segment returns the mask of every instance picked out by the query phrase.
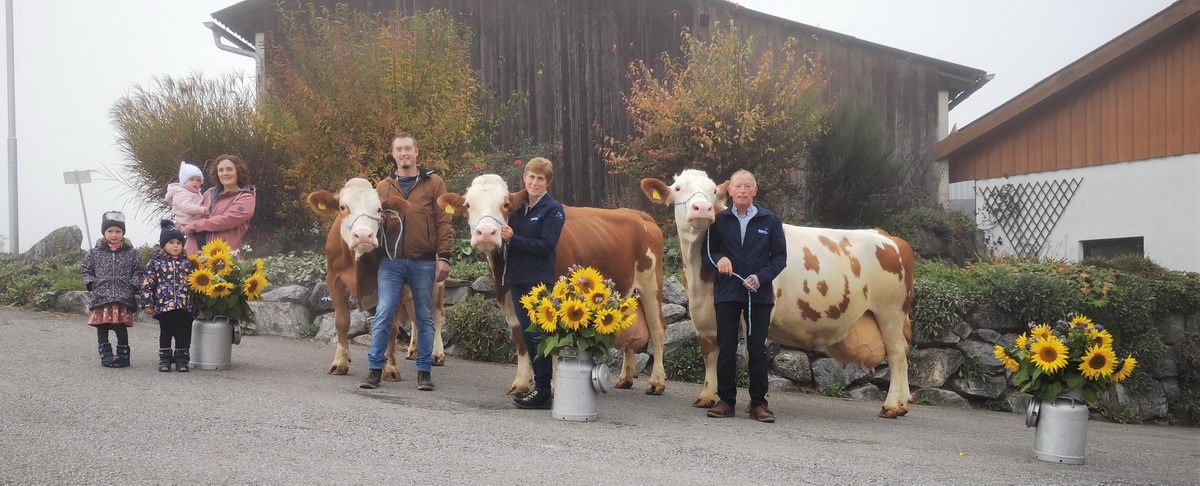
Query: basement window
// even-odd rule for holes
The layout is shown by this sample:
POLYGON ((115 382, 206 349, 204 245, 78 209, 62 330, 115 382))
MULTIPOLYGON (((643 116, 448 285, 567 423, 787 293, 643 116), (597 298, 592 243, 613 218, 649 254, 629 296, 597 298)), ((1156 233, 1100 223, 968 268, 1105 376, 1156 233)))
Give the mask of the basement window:
POLYGON ((1094 257, 1109 258, 1131 254, 1139 256, 1144 256, 1144 237, 1133 237, 1090 240, 1080 242, 1082 246, 1084 258, 1094 257))

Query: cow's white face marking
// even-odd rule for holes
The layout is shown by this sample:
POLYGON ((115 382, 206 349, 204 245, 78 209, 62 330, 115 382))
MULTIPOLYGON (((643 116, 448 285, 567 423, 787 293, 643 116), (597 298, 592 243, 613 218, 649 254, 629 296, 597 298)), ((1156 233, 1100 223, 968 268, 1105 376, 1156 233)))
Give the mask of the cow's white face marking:
POLYGON ((380 219, 383 215, 381 201, 375 189, 368 180, 360 178, 354 178, 347 181, 339 194, 339 211, 342 216, 340 224, 340 233, 349 248, 355 252, 355 259, 378 248, 377 234, 380 224, 380 219))
POLYGON ((467 221, 471 230, 471 246, 477 250, 485 253, 494 251, 500 247, 502 242, 500 228, 506 224, 510 211, 508 186, 500 176, 493 174, 485 174, 475 178, 464 194, 467 221))
POLYGON ((718 187, 702 170, 688 169, 676 176, 673 183, 670 187, 670 200, 674 206, 677 224, 681 226, 686 224, 697 230, 702 230, 714 221, 716 208, 718 201, 718 187))

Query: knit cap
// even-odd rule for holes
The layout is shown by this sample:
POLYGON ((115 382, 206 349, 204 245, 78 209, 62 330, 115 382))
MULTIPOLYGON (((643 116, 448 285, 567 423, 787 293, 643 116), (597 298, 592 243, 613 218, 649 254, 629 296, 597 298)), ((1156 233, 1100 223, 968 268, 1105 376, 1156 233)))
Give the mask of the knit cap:
POLYGON ((108 211, 103 214, 102 219, 101 233, 103 234, 108 228, 114 226, 119 227, 124 234, 126 232, 125 215, 119 211, 108 211))
POLYGON ((164 248, 166 243, 173 239, 177 239, 182 243, 186 242, 185 236, 181 231, 177 229, 173 221, 166 219, 160 221, 161 229, 159 243, 160 248, 164 248))
POLYGON ((179 177, 179 183, 186 183, 191 177, 200 177, 202 183, 204 179, 202 170, 200 168, 185 161, 180 162, 179 177))

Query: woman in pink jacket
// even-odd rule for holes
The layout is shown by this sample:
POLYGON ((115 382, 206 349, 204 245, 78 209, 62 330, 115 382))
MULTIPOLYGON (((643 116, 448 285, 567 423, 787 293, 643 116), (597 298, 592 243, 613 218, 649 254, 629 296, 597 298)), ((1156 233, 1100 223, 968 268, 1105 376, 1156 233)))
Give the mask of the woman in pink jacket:
POLYGON ((209 215, 194 221, 183 228, 183 232, 188 236, 186 249, 189 254, 194 254, 209 241, 222 238, 235 251, 242 249, 242 238, 249 227, 249 221, 253 216, 256 203, 255 187, 251 186, 248 168, 239 156, 232 155, 219 155, 209 177, 217 182, 217 186, 205 192, 202 204, 209 209, 209 215))

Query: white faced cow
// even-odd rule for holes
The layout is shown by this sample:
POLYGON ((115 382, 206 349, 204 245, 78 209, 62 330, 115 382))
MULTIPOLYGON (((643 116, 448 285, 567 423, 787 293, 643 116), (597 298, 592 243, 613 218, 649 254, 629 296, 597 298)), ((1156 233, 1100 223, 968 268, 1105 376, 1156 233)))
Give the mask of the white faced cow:
MULTIPOLYGON (((911 325, 908 314, 912 298, 914 260, 912 250, 907 243, 880 230, 838 230, 784 225, 788 257, 787 268, 772 282, 776 293, 769 338, 786 346, 808 349, 823 349, 840 362, 873 368, 887 358, 890 372, 890 386, 880 417, 893 418, 907 413, 911 397, 908 385, 906 354, 911 337, 911 325)), ((706 368, 705 386, 693 406, 708 407, 716 403, 716 328, 713 291, 714 268, 701 265, 701 250, 708 226, 714 221, 715 212, 724 210, 727 183, 718 186, 701 170, 684 170, 670 186, 657 179, 649 178, 641 180, 642 191, 652 202, 674 207, 691 317, 697 331, 706 368)))
MULTIPOLYGON (((616 290, 627 296, 637 289, 640 296, 638 322, 619 333, 614 347, 624 352, 623 367, 615 387, 631 388, 637 372, 633 355, 650 341, 655 359, 646 393, 657 395, 665 390, 665 373, 662 362, 665 326, 661 308, 663 235, 649 214, 629 209, 600 209, 563 206, 566 219, 556 250, 555 275, 565 275, 570 265, 591 266, 615 283, 616 290)), ((488 174, 477 177, 463 195, 449 193, 439 197, 438 204, 458 216, 466 216, 471 230, 471 246, 486 255, 495 285, 497 300, 511 328, 518 355, 517 373, 508 394, 518 394, 529 390, 532 377, 531 362, 508 290, 501 278, 505 266, 500 229, 514 210, 527 204, 527 194, 525 190, 510 194, 505 183, 498 175, 488 174)))
MULTIPOLYGON (((348 180, 337 196, 323 190, 310 193, 307 200, 312 209, 321 216, 335 218, 324 247, 327 261, 327 286, 334 307, 337 344, 334 360, 328 370, 329 374, 344 375, 349 371, 348 331, 350 319, 349 296, 354 295, 360 310, 372 308, 377 302, 377 274, 379 263, 384 254, 377 238, 381 218, 402 216, 408 208, 408 202, 398 197, 381 200, 369 181, 360 177, 348 180)), ((410 291, 406 287, 392 325, 392 336, 396 337, 401 323, 409 324, 412 331, 408 353, 409 360, 416 355, 417 326, 411 326, 415 314, 410 291)), ((433 353, 436 365, 444 363, 444 349, 440 331, 444 320, 444 284, 440 283, 434 288, 435 347, 433 353)), ((386 351, 388 359, 382 374, 384 380, 400 381, 401 377, 395 356, 395 338, 386 351)))

